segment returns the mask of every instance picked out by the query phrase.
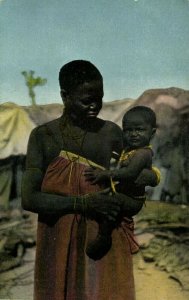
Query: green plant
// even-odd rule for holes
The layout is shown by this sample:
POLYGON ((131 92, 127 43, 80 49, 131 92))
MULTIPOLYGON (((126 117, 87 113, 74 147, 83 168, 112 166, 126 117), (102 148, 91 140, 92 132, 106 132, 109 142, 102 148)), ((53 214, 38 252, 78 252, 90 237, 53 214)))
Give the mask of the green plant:
POLYGON ((25 80, 25 83, 28 88, 29 97, 31 98, 31 102, 34 107, 36 104, 36 96, 34 90, 35 87, 38 86, 42 86, 46 84, 47 81, 48 80, 40 77, 34 77, 34 71, 30 70, 31 71, 23 71, 20 73, 24 76, 25 80))

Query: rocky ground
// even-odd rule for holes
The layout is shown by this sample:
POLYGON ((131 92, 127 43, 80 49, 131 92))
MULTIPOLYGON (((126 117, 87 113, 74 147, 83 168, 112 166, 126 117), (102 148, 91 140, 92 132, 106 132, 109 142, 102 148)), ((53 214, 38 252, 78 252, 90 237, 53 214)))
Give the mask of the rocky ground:
POLYGON ((168 276, 170 275, 165 272, 160 270, 156 267, 154 263, 147 263, 143 261, 140 254, 136 254, 138 255, 134 257, 134 272, 135 276, 136 296, 136 300, 189 300, 189 291, 185 291, 182 287, 179 282, 172 279, 168 276))
MULTIPOLYGON (((188 243, 188 221, 185 220, 189 214, 189 207, 175 206, 154 201, 153 203, 149 202, 143 210, 138 216, 136 220, 136 232, 138 241, 141 247, 141 251, 134 256, 134 271, 136 290, 136 300, 189 300, 188 269, 188 259, 186 262, 185 254, 188 257, 188 251, 185 253, 188 243)), ((35 251, 35 247, 27 247, 19 266, 0 273, 0 300, 32 300, 33 286, 33 275, 35 251)), ((32 220, 33 224, 37 221, 35 217, 32 220)))
POLYGON ((7 300, 11 299, 12 300, 32 300, 33 298, 33 276, 34 266, 35 248, 30 248, 32 249, 27 249, 26 255, 24 257, 22 265, 11 270, 4 272, 0 274, 0 281, 1 285, 0 294, 0 299, 7 300))
MULTIPOLYGON (((142 260, 141 254, 134 255, 134 269, 136 289, 136 300, 189 300, 189 291, 184 291, 181 286, 178 282, 174 280, 169 278, 169 275, 165 272, 158 270, 153 263, 147 263, 142 260)), ((34 262, 35 248, 27 249, 27 252, 24 258, 23 265, 7 272, 1 273, 0 278, 1 285, 0 296, 0 300, 32 300, 33 292, 33 274, 34 262)))

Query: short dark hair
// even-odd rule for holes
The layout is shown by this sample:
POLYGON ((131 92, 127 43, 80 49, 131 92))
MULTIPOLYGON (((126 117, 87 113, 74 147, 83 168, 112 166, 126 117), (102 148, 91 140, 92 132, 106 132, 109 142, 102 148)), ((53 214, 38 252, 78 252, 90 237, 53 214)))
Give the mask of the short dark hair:
POLYGON ((100 72, 91 62, 84 60, 75 60, 66 64, 60 69, 59 76, 59 84, 61 89, 67 91, 65 92, 69 93, 73 90, 79 85, 84 83, 85 82, 89 82, 94 80, 103 82, 103 78, 100 72))
POLYGON ((130 114, 134 113, 138 113, 144 117, 145 121, 149 123, 153 128, 156 128, 156 115, 154 111, 150 108, 146 106, 136 106, 127 111, 123 117, 123 121, 124 123, 124 119, 130 114))

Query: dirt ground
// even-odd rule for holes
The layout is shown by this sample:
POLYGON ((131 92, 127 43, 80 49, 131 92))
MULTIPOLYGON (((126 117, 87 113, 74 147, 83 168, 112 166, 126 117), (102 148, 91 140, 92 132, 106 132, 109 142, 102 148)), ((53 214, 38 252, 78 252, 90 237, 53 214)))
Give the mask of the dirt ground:
MULTIPOLYGON (((136 300, 189 300, 189 291, 184 291, 179 283, 173 279, 169 278, 169 274, 167 272, 159 270, 153 263, 146 263, 143 259, 141 253, 133 255, 134 268, 134 272, 136 292, 136 300)), ((33 277, 34 267, 35 251, 35 247, 31 248, 28 248, 24 256, 22 265, 14 269, 0 274, 0 300, 33 300, 33 277)), ((34 225, 36 225, 36 215, 32 214, 34 225)))
MULTIPOLYGON (((189 291, 183 291, 179 283, 169 278, 169 274, 163 271, 158 270, 153 263, 145 263, 141 257, 140 253, 133 257, 134 259, 134 270, 136 290, 136 300, 189 300, 189 291)), ((1 287, 0 294, 0 300, 32 300, 33 290, 33 273, 35 252, 35 248, 27 249, 27 252, 24 258, 24 262, 22 266, 10 271, 0 274, 0 283, 1 287)))
POLYGON ((169 274, 164 271, 159 270, 155 267, 153 263, 145 263, 141 257, 140 253, 134 257, 134 272, 135 278, 136 296, 136 300, 189 300, 189 291, 183 291, 181 285, 176 281, 170 278, 169 279, 169 274))

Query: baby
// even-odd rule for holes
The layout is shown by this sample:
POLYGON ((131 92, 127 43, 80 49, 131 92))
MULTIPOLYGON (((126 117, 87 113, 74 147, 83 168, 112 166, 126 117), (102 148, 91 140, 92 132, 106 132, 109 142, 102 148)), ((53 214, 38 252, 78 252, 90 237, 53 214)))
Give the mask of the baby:
MULTIPOLYGON (((85 172, 85 176, 94 184, 98 183, 98 184, 109 181, 111 185, 111 189, 113 193, 121 193, 131 197, 135 200, 143 204, 145 200, 145 185, 138 186, 135 181, 143 169, 152 169, 152 159, 153 153, 149 142, 156 132, 156 116, 153 110, 148 107, 142 106, 136 106, 125 113, 122 121, 124 148, 118 161, 116 168, 108 170, 90 169, 85 172)), ((120 224, 124 215, 122 214, 119 218, 117 224, 114 224, 106 221, 99 224, 99 231, 95 240, 89 243, 86 248, 86 254, 91 258, 96 260, 102 258, 109 250, 111 248, 112 242, 111 234, 113 229, 120 224)), ((157 172, 157 178, 160 176, 157 172)), ((156 173, 156 168, 153 169, 156 173)), ((142 205, 139 205, 141 210, 142 205)))

